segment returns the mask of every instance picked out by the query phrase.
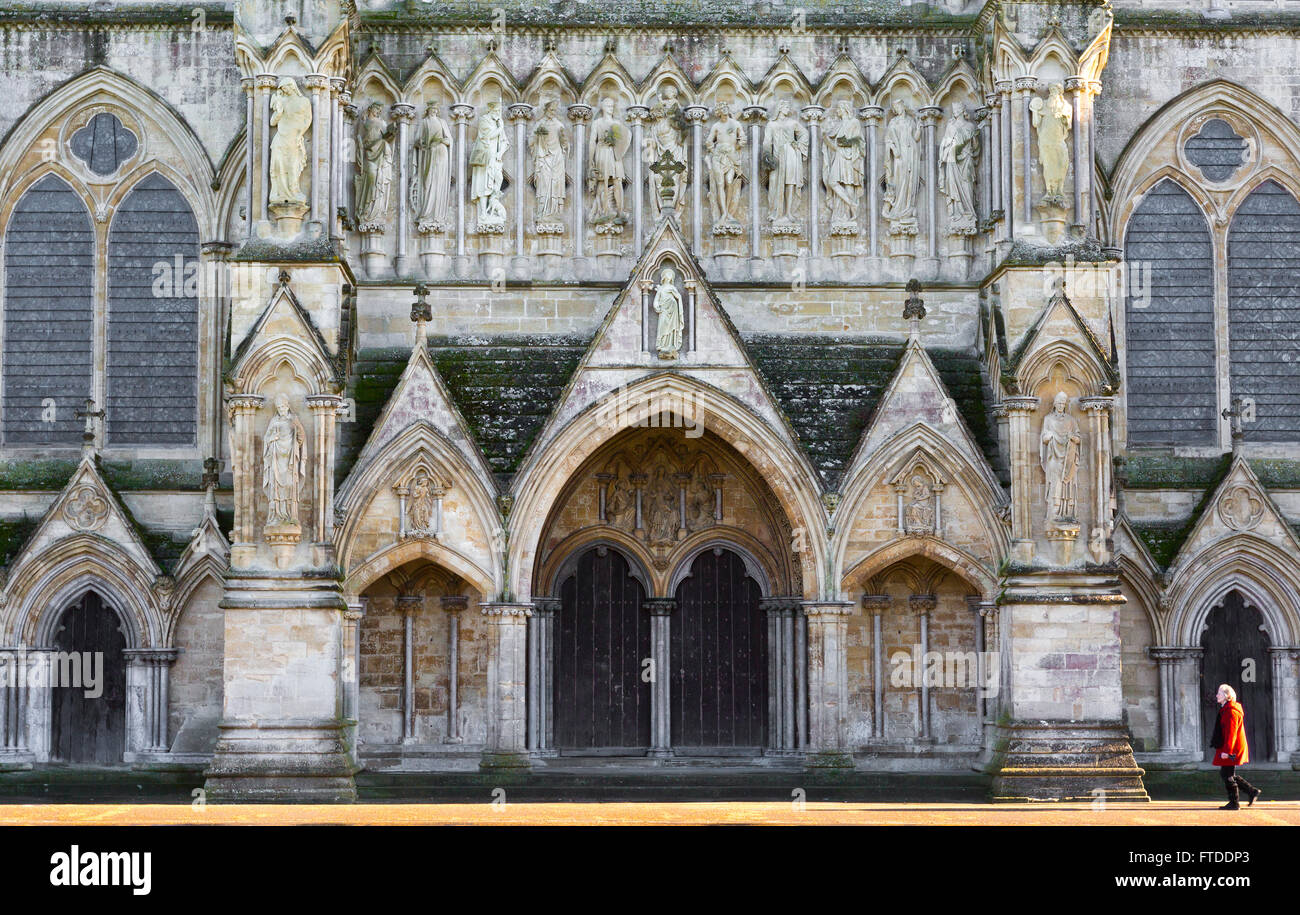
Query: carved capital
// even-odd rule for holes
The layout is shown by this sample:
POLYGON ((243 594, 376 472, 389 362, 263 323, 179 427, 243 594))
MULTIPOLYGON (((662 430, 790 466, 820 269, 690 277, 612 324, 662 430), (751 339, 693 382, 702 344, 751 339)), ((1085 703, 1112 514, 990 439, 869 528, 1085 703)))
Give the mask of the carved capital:
POLYGON ((1037 78, 1030 76, 1025 77, 1019 77, 1015 79, 1014 84, 1015 90, 1022 93, 1033 93, 1037 88, 1039 82, 1037 78))
POLYGON ((330 79, 327 75, 318 73, 308 74, 304 79, 304 83, 308 89, 314 92, 327 91, 330 86, 330 79))
POLYGON ((742 115, 742 119, 754 125, 761 126, 768 118, 767 110, 762 106, 753 105, 744 107, 742 115))
POLYGON ((489 617, 493 617, 505 620, 521 621, 533 615, 533 608, 531 604, 497 602, 499 603, 485 603, 480 605, 482 614, 489 617))
POLYGON ((820 123, 824 117, 825 111, 824 106, 810 105, 802 107, 801 112, 804 119, 811 125, 816 125, 820 123))
POLYGON ((263 91, 270 91, 275 89, 278 84, 278 78, 275 74, 267 73, 257 74, 255 78, 257 89, 263 91))
POLYGON ((985 104, 991 109, 997 110, 1001 105, 1001 94, 996 92, 984 95, 985 104))
POLYGON ((937 607, 937 596, 933 594, 921 594, 909 596, 909 608, 914 613, 927 614, 932 612, 937 607))
POLYGON ((415 113, 415 106, 403 103, 397 103, 390 106, 390 113, 391 117, 394 121, 408 123, 414 119, 415 113))
POLYGON ((568 116, 575 124, 589 122, 593 113, 592 106, 584 104, 574 104, 567 107, 568 116))
POLYGON ((664 617, 669 616, 675 611, 677 603, 675 598, 651 598, 642 601, 641 609, 652 616, 659 616, 664 617))
POLYGON ((942 109, 936 106, 927 106, 918 109, 917 115, 923 124, 930 125, 937 124, 941 117, 942 113, 942 109))
POLYGON ((1004 95, 1008 95, 1012 92, 1014 85, 1013 80, 999 80, 995 82, 995 87, 1000 94, 1004 95))
POLYGON ((649 114, 649 110, 648 106, 642 105, 631 105, 626 108, 625 116, 630 126, 635 126, 643 124, 648 120, 649 114))
POLYGON ((1030 414, 1036 411, 1039 405, 1040 398, 1032 396, 1015 396, 1004 398, 1000 405, 1006 410, 1008 414, 1030 414))
POLYGON ((877 124, 882 121, 884 113, 884 108, 879 105, 869 105, 862 107, 859 111, 859 115, 869 124, 877 124))
POLYGON ((507 119, 513 123, 522 121, 526 122, 532 118, 534 111, 534 106, 526 103, 516 103, 510 105, 507 110, 507 119))
POLYGON ((802 601, 803 614, 811 621, 824 620, 832 621, 852 614, 853 603, 846 601, 802 601))
POLYGON ((454 123, 468 123, 472 117, 475 110, 473 105, 462 103, 457 103, 450 106, 450 115, 454 123))
POLYGON ((440 597, 440 605, 443 612, 456 613, 466 610, 468 606, 468 596, 464 595, 448 595, 440 597))
POLYGON ((887 611, 892 606, 893 598, 887 594, 876 594, 864 593, 861 599, 864 610, 875 615, 880 615, 887 611))
POLYGON ((1108 413, 1113 410, 1114 402, 1114 398, 1109 396, 1095 396, 1093 397, 1081 397, 1079 400, 1079 407, 1087 411, 1104 412, 1108 413))

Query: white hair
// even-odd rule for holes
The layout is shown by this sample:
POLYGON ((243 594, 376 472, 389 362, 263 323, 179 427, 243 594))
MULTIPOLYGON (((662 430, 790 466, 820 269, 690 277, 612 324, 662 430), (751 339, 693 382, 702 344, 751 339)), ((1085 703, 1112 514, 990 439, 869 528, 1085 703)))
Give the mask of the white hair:
POLYGON ((1237 701, 1237 695, 1235 689, 1231 686, 1227 684, 1221 684, 1218 689, 1218 690, 1226 695, 1229 701, 1237 701))

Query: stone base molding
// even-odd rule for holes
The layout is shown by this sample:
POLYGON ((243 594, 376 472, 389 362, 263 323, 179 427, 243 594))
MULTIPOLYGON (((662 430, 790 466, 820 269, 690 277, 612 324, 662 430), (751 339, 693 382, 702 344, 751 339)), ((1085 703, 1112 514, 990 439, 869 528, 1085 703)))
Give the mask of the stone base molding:
POLYGON ((1118 722, 1075 722, 1013 721, 996 726, 996 750, 989 770, 993 776, 991 798, 993 802, 1080 801, 1096 803, 1150 801, 1142 781, 1144 770, 1136 765, 1126 729, 1118 722))

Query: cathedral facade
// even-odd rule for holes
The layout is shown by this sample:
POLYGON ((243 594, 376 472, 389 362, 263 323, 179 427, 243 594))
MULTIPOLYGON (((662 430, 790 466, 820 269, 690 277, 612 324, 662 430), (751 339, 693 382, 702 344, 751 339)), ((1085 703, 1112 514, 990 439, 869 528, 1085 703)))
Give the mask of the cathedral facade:
POLYGON ((366 0, 66 3, 46 0, 0 14, 0 770, 86 764, 202 770, 211 797, 351 800, 359 771, 623 772, 642 766, 989 773, 994 799, 1145 799, 1144 770, 1204 764, 1218 683, 1232 683, 1246 704, 1252 760, 1300 764, 1300 86, 1300 10, 1268 0, 952 0, 929 3, 497 3, 366 0))

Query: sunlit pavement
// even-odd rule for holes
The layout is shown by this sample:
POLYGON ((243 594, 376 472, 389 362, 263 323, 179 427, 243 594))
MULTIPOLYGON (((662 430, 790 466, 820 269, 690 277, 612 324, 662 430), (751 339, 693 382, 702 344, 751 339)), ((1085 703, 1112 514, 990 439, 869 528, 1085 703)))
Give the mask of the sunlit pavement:
POLYGON ((499 825, 522 826, 651 825, 908 825, 967 826, 1106 825, 1110 826, 1255 825, 1300 825, 1300 801, 1263 802, 1236 812, 1216 810, 1221 800, 1199 802, 1163 801, 1141 804, 1064 804, 1036 805, 835 803, 811 802, 801 806, 793 802, 657 803, 379 804, 333 805, 207 805, 200 809, 182 805, 120 804, 0 805, 0 825, 499 825))

